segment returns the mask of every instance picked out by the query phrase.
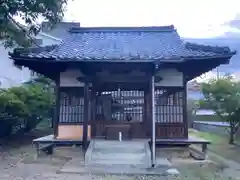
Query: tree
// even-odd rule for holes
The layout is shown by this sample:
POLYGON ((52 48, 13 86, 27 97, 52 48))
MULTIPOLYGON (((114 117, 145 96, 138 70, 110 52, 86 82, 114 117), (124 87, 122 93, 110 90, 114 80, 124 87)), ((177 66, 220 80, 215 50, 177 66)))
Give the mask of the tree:
POLYGON ((199 109, 211 109, 211 106, 210 108, 209 103, 207 103, 205 99, 199 99, 198 101, 198 105, 199 109))
POLYGON ((28 132, 33 129, 43 120, 51 119, 52 113, 52 109, 54 102, 54 96, 53 87, 54 85, 52 81, 48 79, 43 77, 39 77, 32 81, 23 85, 18 87, 14 87, 7 89, 1 89, 0 92, 0 137, 5 137, 10 135, 14 133, 24 133, 28 132))
POLYGON ((188 123, 189 123, 188 126, 191 127, 193 126, 193 122, 196 114, 197 108, 198 110, 198 105, 197 100, 192 99, 188 99, 187 103, 187 107, 188 123))
POLYGON ((40 18, 45 20, 49 22, 49 26, 51 27, 61 20, 64 14, 65 8, 68 0, 5 0, 0 2, 0 38, 5 41, 5 46, 12 46, 15 44, 25 47, 29 46, 32 42, 32 35, 36 35, 40 30, 40 25, 37 23, 40 18), (25 22, 26 26, 21 25, 15 18, 20 18, 25 22))
POLYGON ((228 76, 224 76, 224 77, 217 79, 213 79, 211 80, 207 83, 203 83, 202 86, 202 91, 205 98, 206 106, 210 108, 215 111, 216 115, 223 121, 229 122, 230 126, 230 130, 229 132, 230 136, 229 141, 230 144, 234 144, 234 137, 239 127, 240 119, 240 83, 235 81, 233 81, 232 77, 228 76))

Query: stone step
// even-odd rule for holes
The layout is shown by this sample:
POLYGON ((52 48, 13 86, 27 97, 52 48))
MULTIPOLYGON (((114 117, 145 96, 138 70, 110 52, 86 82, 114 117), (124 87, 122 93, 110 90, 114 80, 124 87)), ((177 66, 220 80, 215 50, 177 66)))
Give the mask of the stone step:
POLYGON ((137 146, 130 146, 116 145, 115 146, 113 145, 109 146, 101 146, 103 147, 98 146, 94 146, 94 149, 98 150, 97 149, 103 150, 106 149, 114 149, 119 151, 122 150, 127 150, 140 151, 145 149, 145 145, 137 146))
POLYGON ((145 153, 146 149, 145 151, 145 148, 139 149, 132 149, 128 148, 130 149, 122 148, 106 148, 102 149, 98 148, 94 148, 93 151, 95 153, 102 152, 103 154, 106 153, 104 154, 113 153, 118 154, 118 153, 122 154, 120 153, 135 153, 140 154, 145 153))
POLYGON ((120 141, 122 142, 118 141, 95 141, 94 144, 94 148, 99 149, 97 148, 103 149, 108 148, 106 149, 111 148, 121 148, 126 149, 126 147, 131 147, 131 149, 141 149, 145 148, 145 143, 137 141, 120 141))
POLYGON ((122 160, 128 160, 139 159, 146 158, 146 154, 145 153, 139 154, 118 154, 120 153, 116 154, 112 153, 113 154, 108 153, 110 154, 94 153, 93 153, 91 157, 92 157, 92 160, 99 159, 108 159, 115 160, 113 159, 119 160, 117 159, 122 160))
POLYGON ((113 151, 117 153, 125 152, 128 153, 128 152, 131 153, 144 153, 146 151, 146 147, 144 146, 140 148, 139 146, 139 148, 133 147, 125 148, 127 147, 118 147, 115 146, 111 147, 106 147, 98 148, 94 147, 93 150, 96 152, 102 151, 105 152, 109 152, 113 151))
POLYGON ((122 162, 128 162, 139 161, 147 159, 146 157, 142 157, 138 158, 139 157, 125 158, 120 158, 108 157, 104 156, 106 157, 100 157, 92 156, 91 162, 92 161, 106 160, 116 162, 124 161, 122 162))
POLYGON ((151 166, 151 156, 150 149, 147 142, 143 141, 138 141, 134 142, 126 141, 121 142, 117 141, 103 141, 93 140, 90 144, 85 156, 85 161, 87 166, 103 166, 110 167, 114 165, 114 167, 118 167, 120 168, 125 166, 125 165, 129 167, 135 166, 147 168, 151 166))
POLYGON ((144 160, 139 160, 125 161, 121 160, 117 161, 101 160, 96 160, 98 161, 92 161, 89 163, 85 165, 90 166, 101 166, 112 167, 112 166, 116 167, 120 167, 120 168, 124 166, 125 168, 125 166, 134 167, 146 167, 147 169, 148 165, 144 160))

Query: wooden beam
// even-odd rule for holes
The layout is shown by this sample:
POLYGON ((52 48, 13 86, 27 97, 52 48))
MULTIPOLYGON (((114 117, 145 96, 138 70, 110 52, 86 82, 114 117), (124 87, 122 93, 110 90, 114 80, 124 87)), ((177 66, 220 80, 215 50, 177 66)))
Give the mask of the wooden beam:
POLYGON ((82 146, 84 151, 86 151, 88 146, 88 131, 89 115, 89 109, 88 111, 89 105, 89 84, 90 83, 86 82, 84 84, 84 116, 83 131, 83 146, 82 146))
POLYGON ((60 75, 59 73, 57 77, 56 75, 55 84, 56 84, 55 89, 56 100, 55 107, 54 119, 53 124, 54 137, 56 138, 58 135, 58 129, 60 114, 60 75))

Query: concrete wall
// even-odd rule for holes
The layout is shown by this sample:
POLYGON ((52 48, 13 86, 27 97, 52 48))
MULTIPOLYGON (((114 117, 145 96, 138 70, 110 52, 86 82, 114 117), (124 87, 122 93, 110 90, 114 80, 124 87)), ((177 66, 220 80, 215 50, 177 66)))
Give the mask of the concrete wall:
POLYGON ((228 131, 229 127, 225 124, 221 124, 218 122, 215 123, 211 122, 203 122, 205 121, 200 122, 194 121, 193 124, 193 128, 198 130, 200 131, 212 133, 219 135, 224 135, 224 136, 228 135, 227 129, 228 131))

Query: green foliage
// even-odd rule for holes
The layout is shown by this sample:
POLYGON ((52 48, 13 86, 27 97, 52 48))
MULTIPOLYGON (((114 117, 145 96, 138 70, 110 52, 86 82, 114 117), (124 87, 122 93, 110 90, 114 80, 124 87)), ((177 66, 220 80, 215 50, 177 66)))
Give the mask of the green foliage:
POLYGON ((209 104, 205 99, 199 99, 198 102, 198 108, 201 109, 211 109, 211 105, 210 107, 209 104))
POLYGON ((238 82, 233 81, 231 77, 230 76, 226 76, 219 79, 213 79, 207 83, 203 83, 202 86, 202 91, 205 98, 205 101, 202 102, 208 107, 212 109, 213 109, 222 121, 226 121, 230 123, 230 143, 234 143, 234 136, 237 131, 239 126, 240 110, 240 83, 238 82))
POLYGON ((16 0, 5 0, 0 2, 0 37, 5 40, 5 46, 11 46, 17 44, 25 47, 31 45, 31 36, 38 33, 40 29, 40 25, 37 23, 40 18, 44 19, 49 22, 50 27, 52 26, 61 20, 64 14, 65 8, 68 0, 31 0, 33 1, 27 0, 22 1, 16 0), (24 27, 18 23, 15 19, 15 17, 21 18, 25 23, 27 27, 24 27))
POLYGON ((11 132, 6 132, 0 135, 1 136, 6 136, 11 134, 15 129, 16 133, 24 133, 29 131, 36 127, 39 122, 43 120, 50 119, 52 115, 52 108, 54 103, 54 99, 53 84, 50 80, 42 77, 40 77, 35 80, 18 87, 14 87, 7 89, 2 89, 0 92, 0 132, 3 129, 7 129, 11 132))
POLYGON ((198 101, 193 99, 188 99, 187 104, 188 112, 192 114, 196 114, 195 113, 198 108, 198 101))

